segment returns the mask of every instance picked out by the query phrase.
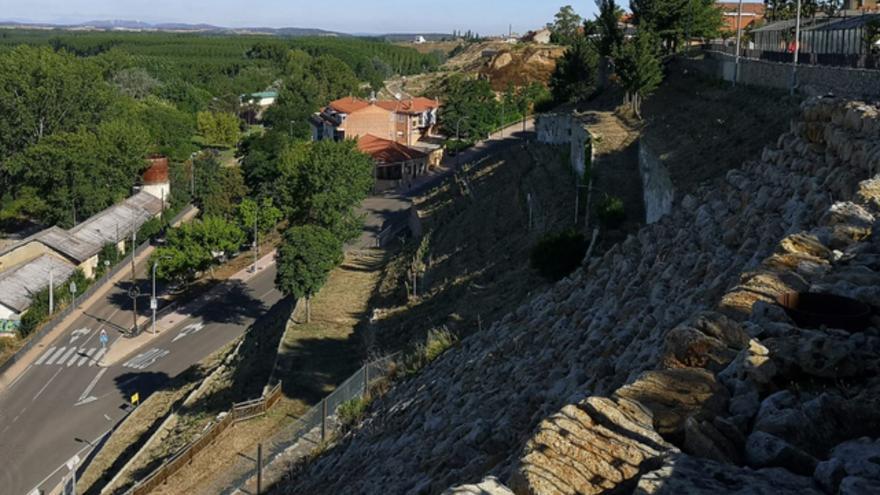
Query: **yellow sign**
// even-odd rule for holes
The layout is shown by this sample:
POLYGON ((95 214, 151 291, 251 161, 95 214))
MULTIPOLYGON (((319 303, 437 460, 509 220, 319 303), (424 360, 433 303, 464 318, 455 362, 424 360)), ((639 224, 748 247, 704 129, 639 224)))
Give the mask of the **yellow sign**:
POLYGON ((135 393, 131 395, 130 401, 132 406, 137 406, 139 403, 139 394, 137 393, 135 393))

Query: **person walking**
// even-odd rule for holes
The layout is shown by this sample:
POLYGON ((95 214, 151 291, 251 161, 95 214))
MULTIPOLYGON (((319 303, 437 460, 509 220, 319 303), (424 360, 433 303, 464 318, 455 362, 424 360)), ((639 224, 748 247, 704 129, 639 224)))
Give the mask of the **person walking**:
MULTIPOLYGON (((105 329, 102 328, 99 336, 99 340, 101 347, 101 355, 102 359, 106 352, 109 338, 105 329)), ((101 360, 99 360, 98 365, 101 365, 101 360)))

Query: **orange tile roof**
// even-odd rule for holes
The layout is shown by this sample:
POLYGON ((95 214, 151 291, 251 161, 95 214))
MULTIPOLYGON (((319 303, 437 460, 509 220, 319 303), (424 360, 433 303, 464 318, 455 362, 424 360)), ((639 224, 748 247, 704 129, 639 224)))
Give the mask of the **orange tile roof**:
POLYGON ((355 98, 349 96, 332 101, 328 106, 334 110, 341 113, 350 114, 367 107, 371 104, 366 101, 355 98))
MULTIPOLYGON (((743 14, 748 14, 763 15, 765 10, 765 5, 762 3, 744 2, 742 6, 743 10, 742 9, 743 14)), ((716 4, 719 9, 726 13, 731 13, 735 14, 738 13, 738 2, 717 2, 716 4)))
POLYGON ((375 161, 386 164, 395 163, 424 158, 427 156, 426 154, 393 141, 375 136, 371 134, 366 134, 358 138, 357 143, 358 149, 362 152, 370 155, 375 161))
POLYGON ((398 100, 387 100, 377 101, 376 105, 391 111, 401 113, 421 113, 431 109, 440 107, 440 101, 424 97, 417 97, 415 98, 398 100))

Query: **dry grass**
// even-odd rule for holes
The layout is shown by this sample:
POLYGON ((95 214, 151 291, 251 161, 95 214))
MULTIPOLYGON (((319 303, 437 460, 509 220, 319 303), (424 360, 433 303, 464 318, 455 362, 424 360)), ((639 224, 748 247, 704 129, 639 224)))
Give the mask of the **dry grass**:
MULTIPOLYGON (((212 444, 196 456, 190 464, 170 478, 167 484, 153 493, 162 494, 217 494, 254 468, 254 458, 258 444, 266 442, 300 416, 361 366, 363 355, 359 329, 369 317, 369 302, 385 262, 384 253, 377 251, 348 253, 343 264, 332 272, 325 287, 312 301, 312 323, 289 324, 283 336, 276 375, 282 382, 285 395, 267 415, 235 425, 225 432, 212 444)), ((239 379, 266 381, 265 373, 249 374, 239 373, 239 379)), ((263 353, 248 359, 273 363, 274 355, 263 353)), ((203 428, 197 420, 184 427, 189 433, 203 428)), ((225 384, 221 383, 212 395, 221 394, 221 388, 230 386, 231 380, 225 384)), ((176 436, 187 437, 179 424, 176 436)), ((295 321, 302 321, 305 316, 303 311, 296 315, 295 321)), ((251 398, 242 396, 235 400, 251 398)))
POLYGON ((228 351, 228 347, 218 351, 178 376, 164 388, 153 393, 129 415, 121 423, 91 461, 78 480, 77 489, 79 493, 98 493, 147 440, 173 410, 180 405, 184 398, 199 385, 200 381, 214 369, 228 351))

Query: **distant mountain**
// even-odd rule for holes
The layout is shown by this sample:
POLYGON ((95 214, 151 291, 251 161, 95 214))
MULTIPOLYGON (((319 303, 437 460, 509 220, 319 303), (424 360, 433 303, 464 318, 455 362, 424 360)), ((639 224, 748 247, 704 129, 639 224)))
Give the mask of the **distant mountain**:
POLYGON ((259 34, 294 37, 309 36, 349 36, 348 34, 313 28, 284 27, 280 28, 256 27, 231 28, 205 24, 171 23, 150 23, 128 20, 97 20, 73 24, 63 24, 0 20, 0 27, 25 28, 35 28, 44 29, 48 28, 74 30, 119 31, 163 31, 186 32, 200 32, 242 34, 259 34))

